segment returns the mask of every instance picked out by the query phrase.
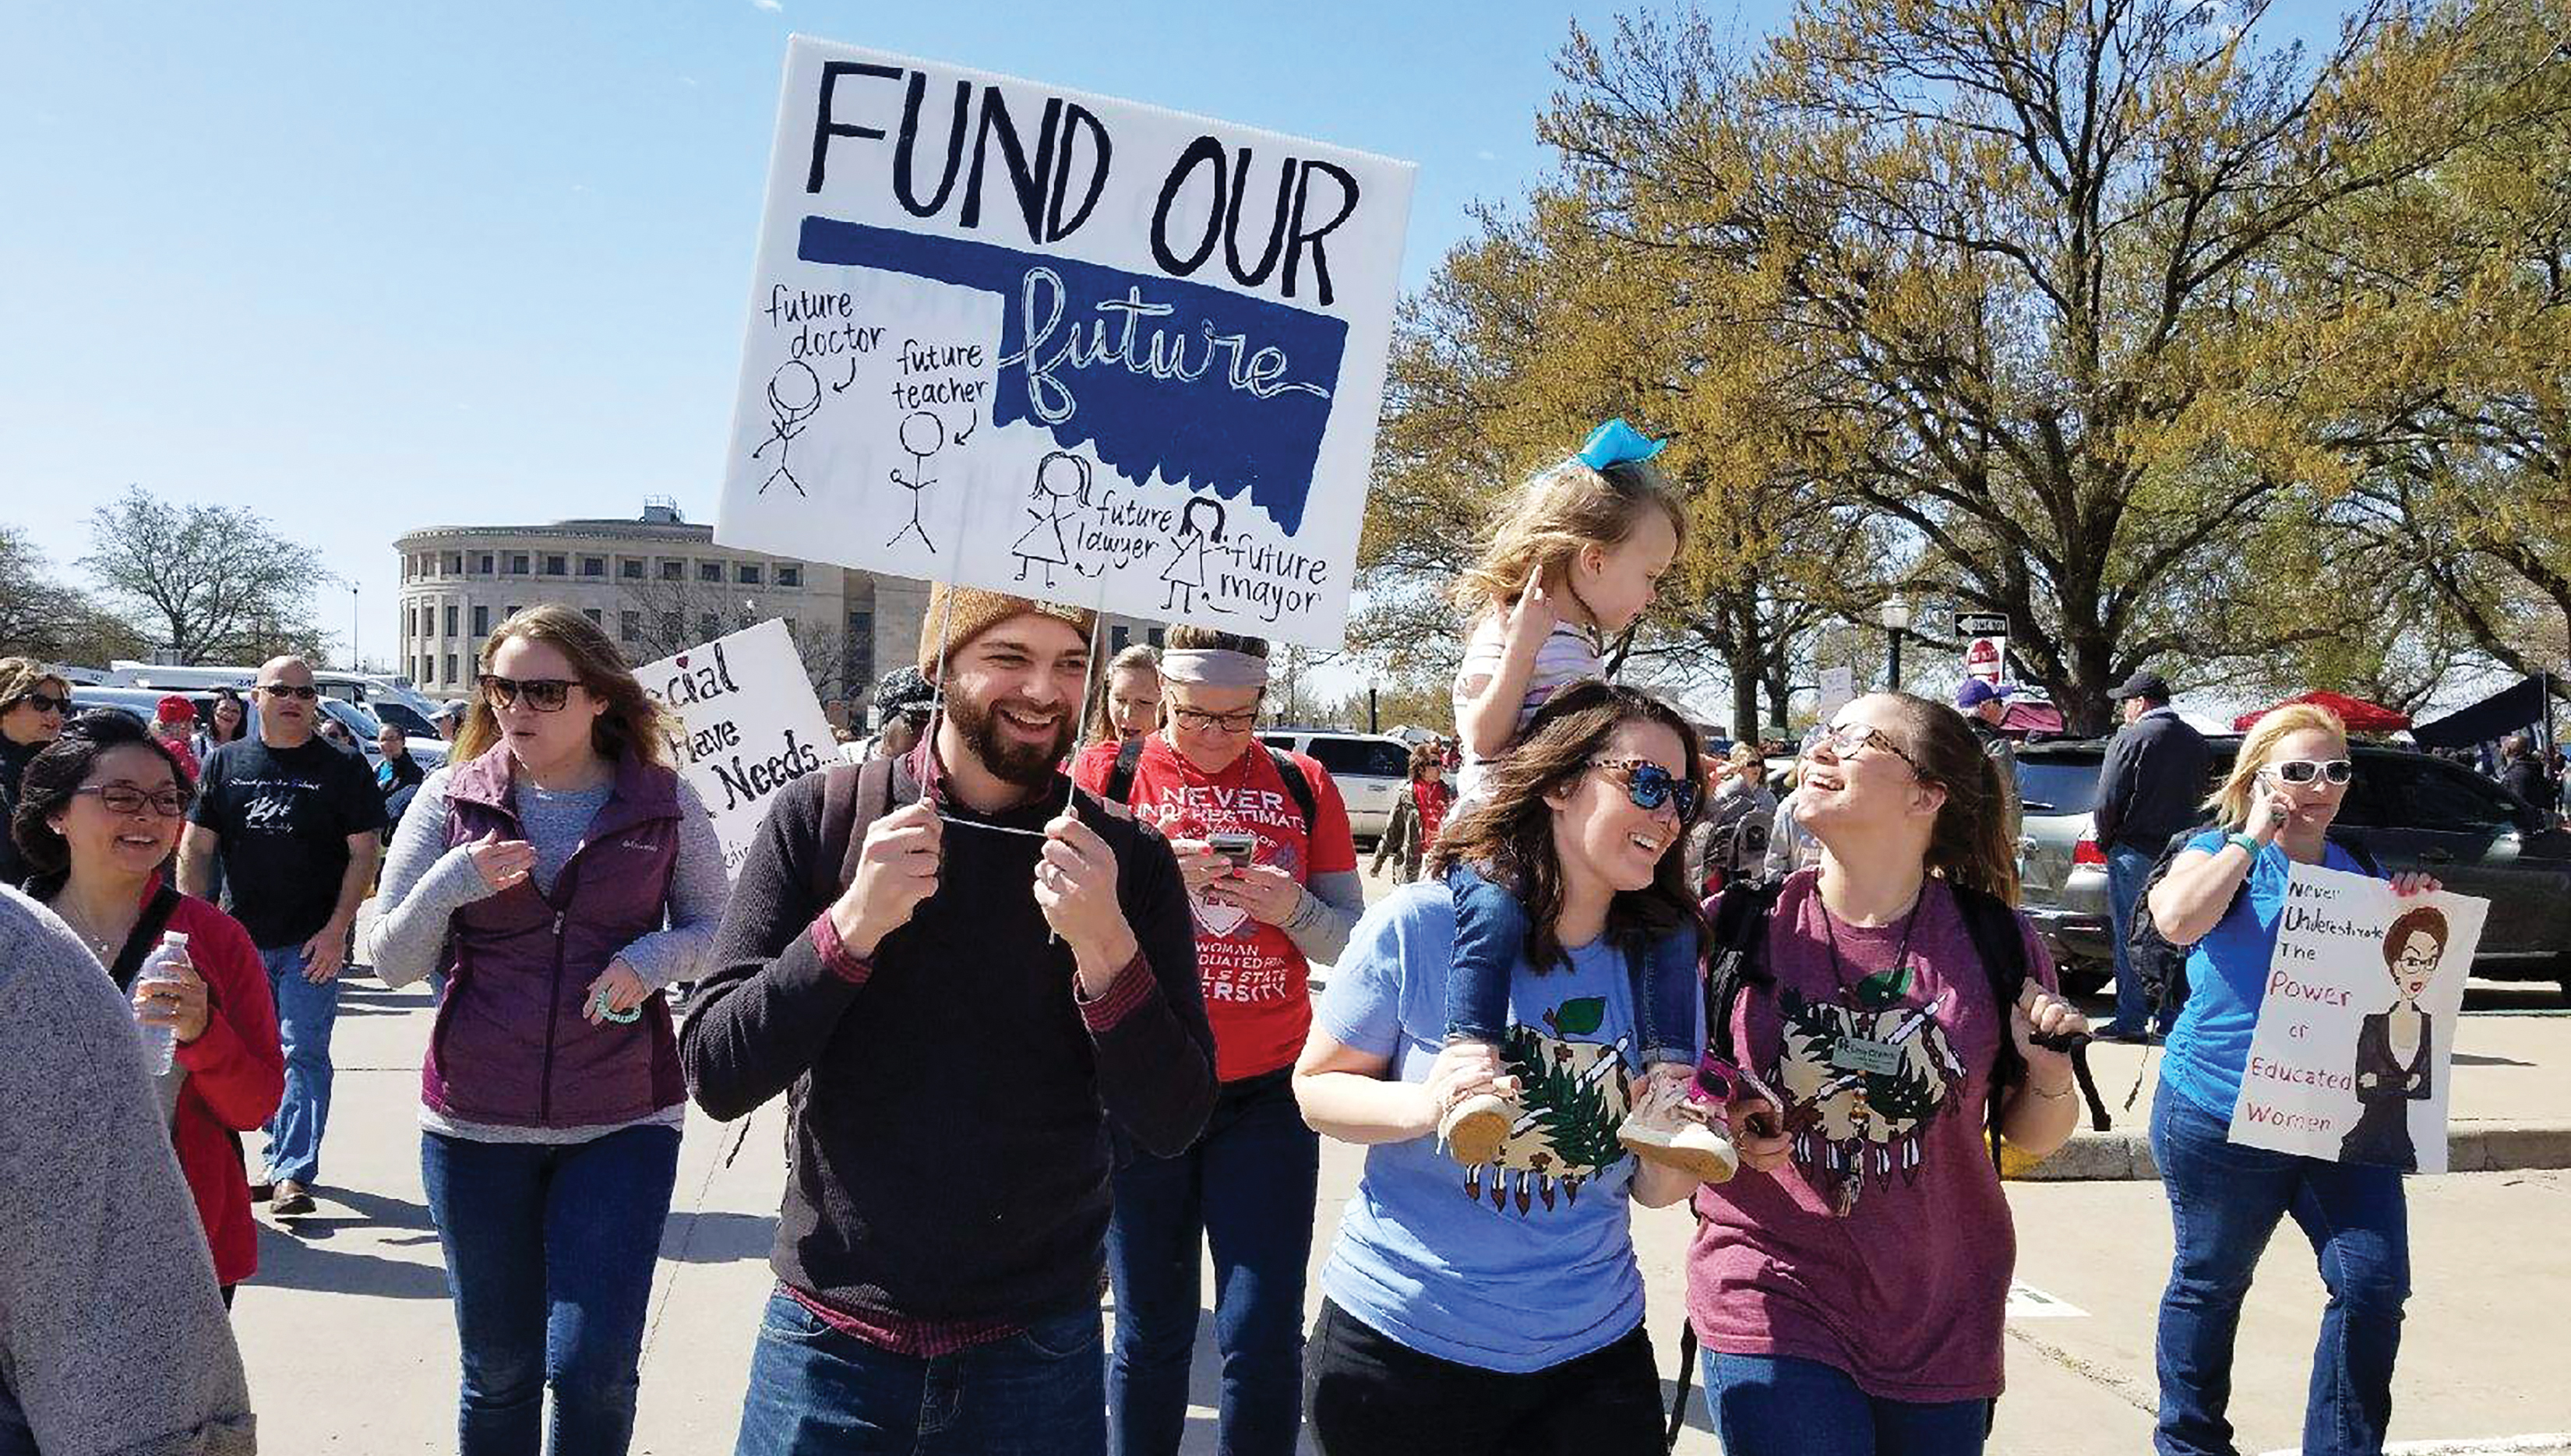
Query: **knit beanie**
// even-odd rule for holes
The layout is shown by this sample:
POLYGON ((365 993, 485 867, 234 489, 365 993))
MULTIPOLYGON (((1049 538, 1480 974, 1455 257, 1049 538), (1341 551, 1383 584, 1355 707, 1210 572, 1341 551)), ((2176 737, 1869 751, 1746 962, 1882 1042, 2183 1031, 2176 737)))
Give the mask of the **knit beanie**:
POLYGON ((1051 604, 982 589, 931 584, 919 640, 917 668, 923 677, 933 680, 939 663, 942 638, 946 655, 952 657, 982 633, 1011 618, 1029 614, 1047 616, 1071 625, 1086 639, 1092 634, 1095 614, 1089 610, 1051 604))

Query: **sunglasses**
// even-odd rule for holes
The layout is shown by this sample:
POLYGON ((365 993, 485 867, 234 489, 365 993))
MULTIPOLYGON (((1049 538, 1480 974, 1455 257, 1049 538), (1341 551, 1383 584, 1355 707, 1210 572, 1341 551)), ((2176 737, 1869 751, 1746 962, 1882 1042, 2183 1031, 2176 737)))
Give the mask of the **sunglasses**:
POLYGON ((1622 780, 1632 804, 1648 812, 1656 812, 1666 804, 1674 803, 1677 816, 1682 821, 1692 819, 1701 794, 1697 784, 1672 773, 1661 764, 1645 759, 1593 759, 1587 765, 1622 780))
POLYGON ((2352 761, 2343 757, 2325 760, 2297 759, 2269 763, 2265 769, 2287 784, 2306 785, 2322 778, 2332 784, 2346 784, 2351 780, 2353 769, 2352 761))
POLYGON ((478 678, 478 685, 483 695, 497 708, 513 707, 523 695, 528 707, 537 713, 557 712, 565 707, 569 690, 579 684, 571 680, 547 679, 515 680, 485 673, 478 678))
POLYGON ((41 693, 29 693, 20 701, 39 713, 65 713, 72 706, 69 697, 58 697, 41 693))
POLYGON ((128 784, 99 784, 81 786, 73 791, 75 795, 96 795, 110 812, 121 815, 139 815, 148 806, 165 818, 177 818, 187 810, 192 797, 184 790, 176 787, 150 792, 128 784))
POLYGON ((270 698, 290 699, 303 702, 310 702, 318 699, 318 691, 315 687, 277 684, 257 684, 256 691, 270 698))
POLYGON ((1845 758, 1864 750, 1872 748, 1889 752, 1909 766, 1916 775, 1927 777, 1918 762, 1881 729, 1865 725, 1834 725, 1821 729, 1813 746, 1826 743, 1836 757, 1845 758))

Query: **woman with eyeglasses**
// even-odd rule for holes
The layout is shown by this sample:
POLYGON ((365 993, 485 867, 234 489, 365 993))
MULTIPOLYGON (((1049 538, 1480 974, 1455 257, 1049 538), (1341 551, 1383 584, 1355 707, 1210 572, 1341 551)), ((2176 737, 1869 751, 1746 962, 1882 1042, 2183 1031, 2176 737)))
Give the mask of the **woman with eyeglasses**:
MULTIPOLYGON (((1629 1210, 1677 1205, 1700 1186, 1684 1169, 1631 1155, 1616 1134, 1647 1082, 1639 1040, 1653 944, 1699 919, 1679 847, 1700 766, 1693 728, 1669 706, 1635 690, 1587 679, 1552 696, 1440 835, 1423 878, 1376 902, 1356 929, 1321 998, 1293 1082, 1306 1121, 1324 1135, 1369 1149, 1321 1279, 1325 1298, 1312 1332, 1306 1397, 1315 1444, 1324 1456, 1489 1450, 1540 1453, 1659 1451, 1661 1387, 1648 1335, 1629 1210), (1529 928, 1508 977, 1498 1077, 1478 1048, 1447 1040, 1449 976, 1457 942, 1456 894, 1443 870, 1469 859, 1510 873, 1522 892, 1529 928), (1437 1147, 1437 1127, 1453 1104, 1485 1092, 1518 1098, 1527 1111, 1491 1162, 1462 1170, 1437 1147)), ((1783 1147, 1749 1137, 1740 1149, 1754 1167, 1783 1147)))
MULTIPOLYGON (((2193 838, 2146 898, 2155 925, 2173 945, 2193 945, 2187 963, 2190 994, 2168 1039, 2149 1137, 2178 1232, 2172 1270, 2158 1313, 2157 1362, 2161 1394, 2156 1446, 2163 1453, 2229 1452, 2235 1448, 2227 1413, 2236 1332, 2256 1265, 2281 1220, 2291 1214, 2313 1246, 2328 1297, 2314 1354, 2303 1447, 2312 1453, 2380 1451, 2390 1413, 2391 1381, 2409 1282, 2405 1200, 2398 1169, 2322 1160, 2234 1145, 2228 1137, 2271 967, 2291 869, 2298 862, 2364 874, 2375 870, 2328 834, 2354 773, 2342 721, 2317 706, 2291 705, 2264 715, 2244 738, 2229 775, 2209 801, 2217 824, 2193 838)), ((2434 878, 2408 872, 2390 878, 2397 895, 2435 891, 2434 878)))
POLYGON ((600 628, 575 609, 549 603, 514 614, 484 644, 477 695, 446 765, 421 782, 396 832, 380 882, 381 914, 365 939, 378 975, 390 986, 447 973, 422 1076, 422 1176, 447 1266, 461 1346, 459 1449, 466 1456, 533 1456, 542 1445, 544 1394, 552 1389, 551 1451, 622 1454, 631 1442, 647 1298, 676 1175, 685 1093, 664 987, 697 974, 729 893, 721 847, 702 801, 666 762, 665 719, 600 628))
POLYGON ((177 1158, 198 1209, 224 1303, 257 1268, 257 1232, 238 1138, 273 1116, 283 1091, 283 1052, 264 967, 247 931, 222 909, 176 890, 167 870, 194 791, 172 749, 123 712, 99 711, 76 720, 27 765, 11 829, 33 872, 28 890, 62 917, 133 1004, 139 1022, 173 1029, 172 1070, 157 1081, 177 1158), (172 976, 137 985, 143 961, 172 930, 189 938, 172 976))
POLYGON ((1845 706, 1805 751, 1794 813, 1821 845, 1818 867, 1791 873, 1779 888, 1727 891, 1767 910, 1764 944, 1729 1009, 1734 1060, 1784 1098, 1782 1156, 1758 1176, 1703 1190, 1688 1271, 1689 1317, 1702 1344, 1706 1396, 1725 1450, 1737 1456, 1979 1452, 2003 1378, 2002 1322, 2016 1244, 1995 1162, 1993 1135, 2039 1158, 2063 1144, 2076 1126, 2075 1073, 2068 1053, 2037 1043, 2085 1032, 2087 1024, 2055 991, 2053 967, 2016 904, 2017 884, 2006 784, 1961 716, 1944 704, 1884 693, 1845 706))
POLYGON ((1120 1149, 1107 1250, 1118 1316, 1107 1387, 1114 1448, 1127 1453, 1176 1453, 1185 1431, 1204 1251, 1210 1243, 1217 1274, 1216 1333, 1221 1355, 1220 1446, 1247 1456, 1294 1451, 1299 1421, 1304 1283, 1317 1190, 1318 1144, 1294 1105, 1289 1073, 1310 1022, 1309 964, 1336 958, 1364 905, 1346 807, 1326 770, 1309 756, 1268 748, 1253 733, 1270 674, 1267 642, 1202 628, 1176 627, 1160 660, 1161 726, 1156 732, 1090 746, 1075 760, 1075 781, 1168 833, 1194 908, 1199 978, 1215 1042, 1219 1091, 1206 1131, 1192 1148, 1171 1159, 1120 1149))
MULTIPOLYGON (((13 818, 20 778, 28 762, 58 735, 71 701, 68 683, 47 673, 42 663, 23 657, 0 659, 0 824, 13 818)), ((16 845, 0 834, 0 882, 19 885, 29 871, 16 845)))

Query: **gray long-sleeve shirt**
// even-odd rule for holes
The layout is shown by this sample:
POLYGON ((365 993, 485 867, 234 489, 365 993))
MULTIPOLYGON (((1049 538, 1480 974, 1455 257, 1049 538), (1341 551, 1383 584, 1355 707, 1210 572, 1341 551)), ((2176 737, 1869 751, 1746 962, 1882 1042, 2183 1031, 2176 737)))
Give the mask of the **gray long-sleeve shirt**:
POLYGON ((129 1009, 100 965, 53 914, 12 888, 0 887, 0 1456, 235 1456, 256 1451, 256 1428, 244 1372, 196 1207, 179 1168, 129 1009))

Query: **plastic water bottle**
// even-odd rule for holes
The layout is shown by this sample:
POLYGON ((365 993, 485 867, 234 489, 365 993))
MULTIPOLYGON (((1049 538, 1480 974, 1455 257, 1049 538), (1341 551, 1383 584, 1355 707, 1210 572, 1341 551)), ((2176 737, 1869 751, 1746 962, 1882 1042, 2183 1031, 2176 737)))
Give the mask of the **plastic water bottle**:
MULTIPOLYGON (((169 931, 144 963, 137 977, 137 987, 147 987, 156 983, 174 983, 183 979, 169 968, 175 960, 184 959, 189 938, 185 932, 169 931)), ((141 1023, 139 1029, 144 1039, 147 1069, 156 1077, 167 1075, 174 1067, 175 1027, 167 1024, 141 1023)))

